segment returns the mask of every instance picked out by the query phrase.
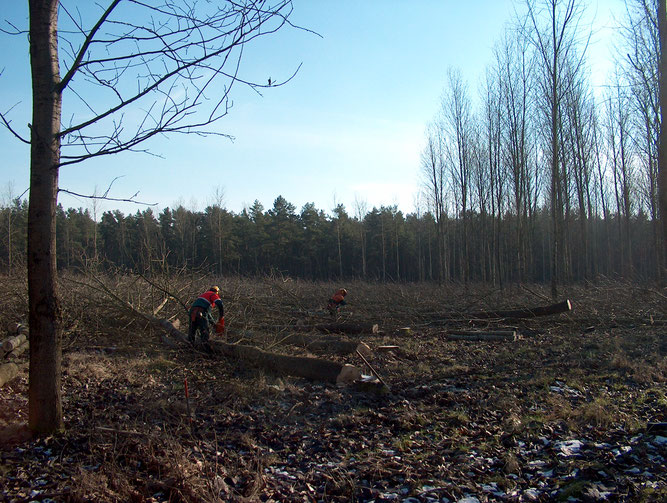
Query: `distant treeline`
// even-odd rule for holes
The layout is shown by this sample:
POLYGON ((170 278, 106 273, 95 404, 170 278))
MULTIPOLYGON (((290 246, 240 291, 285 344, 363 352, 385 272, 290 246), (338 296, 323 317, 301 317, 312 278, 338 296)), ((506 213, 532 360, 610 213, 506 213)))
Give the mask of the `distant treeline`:
MULTIPOLYGON (((236 214, 214 204, 201 211, 192 211, 180 206, 175 209, 166 208, 157 214, 150 208, 127 215, 117 210, 104 212, 96 225, 88 209, 57 209, 57 259, 60 270, 83 268, 92 264, 102 268, 119 268, 146 274, 162 273, 177 268, 202 270, 221 275, 255 275, 277 272, 294 277, 316 280, 352 278, 386 281, 414 281, 549 282, 550 256, 549 212, 539 208, 521 225, 522 241, 518 240, 518 229, 515 215, 508 213, 499 219, 475 212, 466 215, 466 229, 462 219, 444 218, 444 241, 439 248, 436 221, 430 212, 404 214, 394 206, 375 208, 351 217, 341 204, 330 215, 308 203, 299 211, 282 197, 278 197, 268 211, 257 201, 248 209, 236 214)), ((565 252, 565 281, 581 281, 602 275, 632 279, 655 278, 657 269, 653 221, 639 212, 627 228, 614 213, 604 218, 587 218, 586 241, 581 238, 576 214, 567 222, 568 246, 565 252), (632 250, 627 250, 618 243, 626 242, 628 228, 632 250)), ((15 199, 11 205, 0 208, 0 265, 4 271, 19 271, 25 264, 27 203, 15 199)))

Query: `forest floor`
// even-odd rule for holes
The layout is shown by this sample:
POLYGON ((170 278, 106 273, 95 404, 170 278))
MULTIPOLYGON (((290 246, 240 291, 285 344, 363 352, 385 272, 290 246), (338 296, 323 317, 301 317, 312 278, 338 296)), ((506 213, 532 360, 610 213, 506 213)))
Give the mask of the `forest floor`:
MULTIPOLYGON (((32 439, 26 429, 28 409, 27 355, 20 358, 21 376, 0 388, 0 501, 191 502, 233 501, 321 502, 660 501, 667 500, 667 432, 663 423, 667 420, 667 291, 609 282, 564 288, 558 300, 571 299, 572 312, 523 320, 468 320, 465 312, 549 304, 546 287, 531 285, 500 290, 485 286, 351 283, 343 320, 379 322, 381 333, 352 336, 373 348, 395 344, 399 349, 374 353, 369 362, 389 387, 389 391, 356 385, 340 386, 271 374, 225 357, 205 354, 189 346, 168 347, 161 342, 158 329, 129 317, 99 291, 85 287, 102 283, 74 277, 61 281, 65 330, 63 345, 63 402, 65 433, 32 439), (449 329, 513 328, 523 337, 516 341, 460 341, 447 339, 449 329), (451 315, 449 321, 436 321, 441 314, 451 315), (189 401, 185 402, 185 379, 189 386, 189 401)), ((303 282, 271 277, 260 280, 217 279, 225 301, 229 343, 248 339, 273 352, 306 355, 305 349, 279 345, 280 338, 300 319, 326 319, 321 307, 339 285, 303 282)), ((212 280, 208 277, 181 286, 173 279, 149 286, 140 278, 104 279, 107 287, 147 313, 157 308, 166 289, 187 302, 212 280)), ((24 281, 1 279, 0 292, 5 307, 0 323, 25 319, 26 293, 24 281)), ((185 322, 185 309, 170 300, 159 315, 185 322)), ((358 355, 336 356, 319 353, 315 356, 357 365, 369 373, 358 355)))

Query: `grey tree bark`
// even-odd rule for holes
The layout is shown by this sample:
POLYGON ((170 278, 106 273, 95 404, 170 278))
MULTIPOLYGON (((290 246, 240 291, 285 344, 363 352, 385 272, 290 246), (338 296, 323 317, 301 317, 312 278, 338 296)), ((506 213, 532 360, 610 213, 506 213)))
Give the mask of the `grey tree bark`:
POLYGON ((55 223, 60 157, 60 127, 62 96, 59 86, 60 80, 57 33, 59 0, 30 0, 30 58, 32 75, 33 105, 30 142, 31 146, 29 209, 28 218, 28 264, 29 323, 31 334, 29 376, 29 428, 35 432, 46 433, 58 431, 63 428, 61 389, 61 348, 62 330, 61 313, 57 292, 55 233, 55 223))

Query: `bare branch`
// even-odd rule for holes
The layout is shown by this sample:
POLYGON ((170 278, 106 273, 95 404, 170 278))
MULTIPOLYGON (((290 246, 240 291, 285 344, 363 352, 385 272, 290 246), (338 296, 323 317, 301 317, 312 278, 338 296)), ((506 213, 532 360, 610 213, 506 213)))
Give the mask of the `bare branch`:
POLYGON ((69 70, 58 85, 56 91, 60 93, 65 89, 78 69, 90 45, 96 34, 114 9, 119 4, 120 0, 114 0, 112 2, 98 21, 88 34, 74 62, 69 70))
POLYGON ((67 190, 68 189, 59 188, 58 191, 64 193, 74 196, 89 199, 105 200, 119 202, 128 202, 133 203, 139 205, 151 206, 155 206, 159 203, 151 203, 135 200, 134 197, 138 195, 138 192, 130 198, 115 198, 98 196, 92 195, 88 195, 82 194, 67 190))
POLYGON ((7 118, 6 114, 11 111, 12 107, 5 113, 0 112, 0 119, 5 126, 17 139, 26 144, 30 144, 30 141, 24 138, 16 131, 11 127, 11 121, 7 118))

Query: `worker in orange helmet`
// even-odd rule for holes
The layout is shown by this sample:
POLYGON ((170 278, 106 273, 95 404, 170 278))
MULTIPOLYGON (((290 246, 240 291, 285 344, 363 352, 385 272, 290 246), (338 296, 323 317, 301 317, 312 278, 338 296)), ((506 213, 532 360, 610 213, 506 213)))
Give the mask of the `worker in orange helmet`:
POLYGON ((344 300, 347 294, 347 289, 342 288, 337 290, 333 296, 329 300, 327 306, 329 313, 333 316, 339 313, 342 306, 346 305, 346 301, 344 300))
POLYGON ((220 290, 218 286, 213 286, 197 298, 192 305, 189 314, 190 322, 188 336, 189 341, 194 344, 196 331, 199 330, 201 340, 205 347, 208 345, 209 333, 209 326, 215 323, 217 333, 224 333, 224 306, 219 294, 220 290), (213 305, 217 306, 219 311, 219 318, 216 324, 212 316, 212 309, 213 305))

